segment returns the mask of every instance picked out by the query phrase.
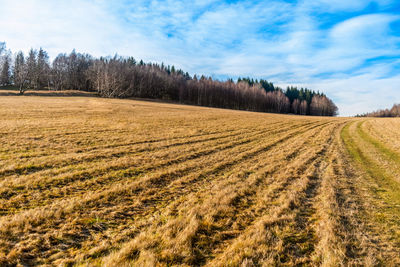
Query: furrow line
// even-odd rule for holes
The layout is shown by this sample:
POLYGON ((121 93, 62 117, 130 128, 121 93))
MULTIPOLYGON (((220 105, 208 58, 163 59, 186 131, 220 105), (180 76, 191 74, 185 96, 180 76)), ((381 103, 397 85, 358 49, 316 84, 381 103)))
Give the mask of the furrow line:
MULTIPOLYGON (((263 151, 270 149, 272 145, 269 145, 260 150, 253 151, 252 154, 245 154, 242 158, 242 160, 245 160, 249 158, 253 157, 257 155, 263 151)), ((225 163, 215 168, 214 172, 220 172, 233 164, 231 163, 225 163)), ((104 198, 100 196, 95 196, 95 199, 87 199, 89 200, 83 202, 88 204, 92 202, 96 199, 99 199, 99 197, 103 200, 105 199, 104 198)), ((151 179, 147 180, 152 184, 154 184, 154 181, 156 186, 160 179, 161 178, 156 178, 156 180, 152 180, 155 178, 151 179)), ((111 191, 109 192, 105 192, 104 197, 110 198, 109 193, 113 192, 111 191)), ((67 209, 73 209, 76 207, 71 207, 74 205, 67 207, 67 209)), ((282 139, 281 139, 277 142, 278 144, 282 142, 282 139)), ((120 193, 122 193, 119 187, 117 190, 120 193)), ((294 134, 289 134, 286 138, 288 137, 294 134)), ((126 189, 126 188, 122 189, 125 193, 126 189)), ((235 161, 236 164, 239 161, 235 161)), ((206 175, 208 174, 212 174, 210 173, 206 173, 206 175)), ((115 197, 111 197, 112 200, 115 197)), ((136 188, 140 190, 141 192, 140 188, 136 188)), ((46 216, 49 215, 48 212, 46 216)), ((134 188, 130 189, 131 190, 134 188)))
MULTIPOLYGON (((3 213, 7 212, 6 204, 13 208, 14 210, 19 212, 28 208, 42 206, 37 201, 41 199, 52 199, 52 202, 58 198, 72 197, 70 193, 76 191, 79 195, 85 192, 90 187, 92 192, 98 188, 106 189, 106 183, 110 182, 114 184, 121 180, 132 179, 153 171, 167 167, 171 168, 175 165, 184 163, 192 160, 194 167, 186 169, 189 171, 196 167, 197 163, 194 161, 201 158, 233 148, 237 148, 241 146, 250 144, 258 141, 257 139, 245 138, 237 141, 230 140, 220 143, 213 147, 194 152, 190 154, 185 154, 174 159, 169 159, 153 164, 149 164, 145 166, 141 166, 141 160, 135 164, 131 162, 121 165, 112 166, 98 170, 91 170, 91 172, 78 172, 78 173, 60 177, 52 177, 51 180, 44 183, 41 179, 34 180, 35 184, 27 184, 22 180, 20 184, 13 187, 5 187, 4 185, 0 191, 1 198, 7 200, 2 207, 3 213), (85 190, 81 191, 75 185, 70 182, 79 182, 81 188, 85 190), (25 195, 25 200, 21 199, 20 195, 25 195), (24 208, 20 207, 24 203, 28 205, 24 208), (31 194, 37 190, 38 194, 31 194), (34 201, 30 200, 30 197, 34 197, 34 201), (46 194, 46 191, 55 193, 46 194), (30 194, 24 194, 25 192, 30 194)), ((263 134, 258 133, 253 138, 263 134)))
MULTIPOLYGON (((234 196, 228 192, 229 193, 224 194, 224 201, 231 201, 235 202, 235 199, 230 199, 236 197, 234 196), (226 194, 226 198, 225 196, 226 194)), ((262 186, 262 184, 266 182, 266 181, 262 179, 256 178, 256 179, 252 181, 260 187, 262 186)), ((253 171, 257 171, 267 165, 267 162, 263 162, 251 170, 253 171)), ((246 173, 242 175, 241 176, 237 182, 241 183, 239 182, 244 179, 248 179, 246 177, 250 174, 246 173)), ((263 170, 265 171, 259 170, 262 172, 266 171, 268 174, 269 172, 273 173, 273 169, 272 171, 271 168, 267 167, 267 168, 263 170), (266 169, 269 169, 268 172, 266 169)), ((227 178, 226 181, 230 180, 229 181, 228 185, 233 186, 230 182, 234 179, 231 176, 228 180, 227 178)), ((208 209, 204 208, 200 208, 197 210, 201 210, 207 213, 208 209)), ((184 205, 187 205, 191 207, 196 205, 194 204, 181 203, 184 205)), ((210 214, 214 214, 215 210, 210 210, 210 214)), ((291 139, 287 139, 285 143, 289 143, 291 139)), ((214 207, 218 210, 220 206, 218 205, 214 207)), ((221 189, 225 186, 222 186, 220 191, 224 191, 224 189, 221 189)), ((166 192, 168 193, 163 193, 167 195, 171 193, 166 192)), ((193 212, 188 211, 186 213, 191 213, 193 212)), ((204 229, 203 228, 202 233, 206 230, 204 229)), ((146 210, 148 207, 149 206, 146 206, 146 210)), ((275 167, 275 171, 277 170, 275 167)), ((255 176, 253 175, 252 175, 253 177, 255 176)), ((240 189, 241 188, 237 189, 240 190, 240 189)), ((199 246, 196 247, 199 248, 199 246)))
POLYGON ((329 137, 327 143, 323 142, 320 148, 313 152, 312 156, 305 161, 301 160, 301 164, 293 174, 285 174, 286 180, 279 184, 267 196, 266 203, 279 203, 274 205, 268 204, 262 212, 259 219, 245 229, 243 233, 236 238, 225 250, 212 261, 207 264, 211 266, 220 266, 226 263, 233 265, 238 265, 246 263, 258 265, 265 264, 304 264, 309 261, 310 253, 313 251, 314 233, 304 228, 310 220, 306 219, 312 217, 313 211, 311 207, 312 199, 315 197, 319 182, 316 176, 316 171, 320 164, 328 147, 332 142, 329 137), (293 260, 292 252, 296 256, 293 260), (268 243, 268 249, 264 246, 268 243), (247 247, 246 251, 241 250, 247 247))
MULTIPOLYGON (((119 158, 126 155, 137 154, 145 152, 152 152, 169 149, 175 147, 199 143, 221 139, 235 136, 239 134, 245 134, 241 131, 237 131, 240 133, 237 133, 196 140, 189 140, 184 142, 180 142, 154 147, 150 147, 146 146, 142 148, 137 148, 137 149, 130 147, 134 144, 127 144, 122 146, 128 146, 128 150, 126 151, 116 151, 113 148, 108 154, 104 155, 100 155, 97 153, 93 155, 82 156, 82 153, 78 153, 78 159, 73 157, 71 158, 64 158, 60 160, 55 162, 53 158, 50 158, 48 162, 42 162, 38 165, 33 163, 29 163, 25 166, 18 166, 11 169, 7 169, 0 171, 0 177, 6 178, 7 176, 16 175, 29 174, 33 174, 47 169, 51 169, 63 167, 68 166, 74 164, 74 165, 85 162, 84 163, 100 161, 107 158, 119 158)), ((289 129, 294 128, 299 125, 294 125, 270 132, 273 134, 281 132, 289 129)), ((261 134, 270 128, 265 129, 256 131, 261 134)), ((136 142, 136 144, 147 144, 151 142, 136 142)))

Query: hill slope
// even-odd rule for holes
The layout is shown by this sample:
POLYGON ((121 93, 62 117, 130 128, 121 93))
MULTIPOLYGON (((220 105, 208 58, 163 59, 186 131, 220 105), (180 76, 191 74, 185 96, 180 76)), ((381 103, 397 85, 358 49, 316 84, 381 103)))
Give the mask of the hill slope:
POLYGON ((0 110, 1 147, 0 156, 0 265, 29 264, 81 264, 114 266, 126 264, 142 266, 160 264, 224 266, 274 264, 322 264, 334 266, 341 264, 400 264, 400 204, 399 191, 400 145, 398 132, 400 120, 358 119, 289 116, 125 100, 77 97, 2 96, 0 110))

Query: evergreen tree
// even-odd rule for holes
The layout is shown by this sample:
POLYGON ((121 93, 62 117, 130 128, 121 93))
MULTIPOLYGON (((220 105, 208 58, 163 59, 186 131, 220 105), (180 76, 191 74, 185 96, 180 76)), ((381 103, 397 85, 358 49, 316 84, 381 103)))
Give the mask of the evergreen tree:
POLYGON ((26 79, 27 77, 28 86, 31 88, 37 88, 37 51, 32 49, 31 49, 29 53, 28 57, 26 61, 27 75, 26 79))
POLYGON ((8 85, 11 84, 11 58, 9 54, 6 54, 3 58, 3 62, 0 75, 0 84, 4 86, 4 85, 8 85))
POLYGON ((45 52, 41 47, 40 49, 37 58, 37 72, 36 76, 37 80, 36 83, 38 88, 42 88, 49 85, 49 71, 50 73, 49 58, 47 52, 45 52))

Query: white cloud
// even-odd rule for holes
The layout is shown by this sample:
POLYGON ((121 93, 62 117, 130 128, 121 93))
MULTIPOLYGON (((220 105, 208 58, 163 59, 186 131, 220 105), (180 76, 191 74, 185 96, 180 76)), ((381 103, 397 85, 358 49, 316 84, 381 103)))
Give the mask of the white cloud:
POLYGON ((363 9, 367 7, 368 5, 373 4, 384 7, 390 5, 395 1, 391 0, 350 0, 352 1, 346 0, 303 0, 300 4, 305 8, 324 10, 325 12, 329 12, 348 11, 355 12, 363 9))
POLYGON ((119 34, 120 30, 114 22, 114 18, 99 6, 90 2, 72 0, 74 1, 7 1, 7 3, 1 3, 0 20, 0 27, 8 45, 15 50, 21 50, 26 51, 31 47, 44 46, 53 56, 57 53, 63 51, 71 51, 73 48, 89 50, 96 54, 104 52, 104 46, 113 45, 109 41, 112 37, 119 34))

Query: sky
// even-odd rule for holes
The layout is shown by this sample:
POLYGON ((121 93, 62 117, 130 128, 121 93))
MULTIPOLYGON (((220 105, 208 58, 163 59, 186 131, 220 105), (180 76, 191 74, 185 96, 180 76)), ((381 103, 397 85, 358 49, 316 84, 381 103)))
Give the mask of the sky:
POLYGON ((0 0, 0 41, 5 41, 8 48, 14 52, 43 47, 53 59, 59 53, 73 50, 98 56, 115 55, 130 56, 147 61, 170 64, 194 74, 204 74, 220 80, 247 76, 266 79, 283 88, 289 85, 306 87, 323 92, 337 104, 341 116, 348 116, 383 108, 389 108, 395 103, 400 103, 400 0, 319 0, 233 1, 195 0, 191 1, 173 0, 144 1, 140 0, 79 0, 0 0))

